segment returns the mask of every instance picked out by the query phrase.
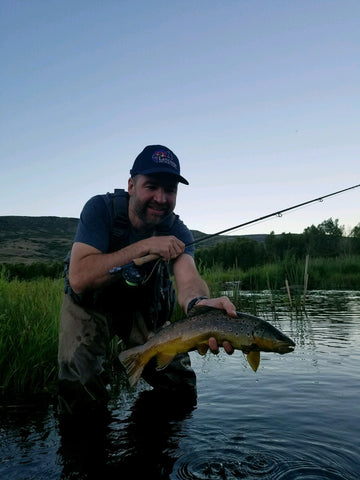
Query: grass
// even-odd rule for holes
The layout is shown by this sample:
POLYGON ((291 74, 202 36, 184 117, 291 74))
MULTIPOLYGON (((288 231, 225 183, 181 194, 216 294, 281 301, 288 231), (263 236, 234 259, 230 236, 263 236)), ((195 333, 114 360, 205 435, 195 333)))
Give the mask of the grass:
MULTIPOLYGON (((57 354, 59 321, 63 291, 63 279, 54 280, 45 278, 29 281, 9 280, 4 273, 0 277, 0 398, 31 394, 55 394, 58 369, 57 362, 57 354)), ((270 312, 274 301, 283 307, 287 302, 287 294, 285 288, 285 279, 287 279, 293 291, 293 286, 303 285, 305 260, 301 262, 289 259, 283 263, 268 265, 244 271, 235 268, 224 270, 215 266, 209 269, 199 267, 201 274, 208 284, 213 297, 224 294, 229 285, 233 285, 231 299, 239 310, 263 316, 270 312), (266 290, 266 295, 259 296, 257 292, 266 290)), ((333 259, 309 259, 309 289, 329 289, 358 290, 360 285, 360 259, 358 256, 333 259)), ((177 306, 173 319, 183 318, 183 314, 177 306)))
POLYGON ((10 282, 3 278, 0 279, 0 394, 9 396, 29 393, 33 394, 44 393, 52 393, 57 375, 57 350, 59 315, 62 299, 62 280, 41 279, 27 282, 15 280, 10 282))

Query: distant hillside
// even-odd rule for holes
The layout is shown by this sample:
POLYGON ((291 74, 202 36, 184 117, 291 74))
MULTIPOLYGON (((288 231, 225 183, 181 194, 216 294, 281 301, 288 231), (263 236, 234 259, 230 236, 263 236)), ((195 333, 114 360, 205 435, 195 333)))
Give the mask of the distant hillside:
MULTIPOLYGON (((48 216, 44 217, 14 216, 0 216, 0 263, 25 263, 62 261, 68 251, 71 247, 79 219, 75 218, 57 217, 48 216)), ((197 247, 207 247, 212 246, 221 241, 227 241, 235 239, 240 236, 225 236, 223 235, 210 238, 199 243, 197 247)), ((245 237, 251 238, 257 241, 263 241, 265 235, 245 235, 245 237)), ((195 240, 205 236, 207 234, 196 230, 192 231, 195 240)))
POLYGON ((52 217, 5 216, 0 216, 0 263, 16 263, 49 262, 62 260, 71 246, 77 227, 78 219, 74 218, 52 217))

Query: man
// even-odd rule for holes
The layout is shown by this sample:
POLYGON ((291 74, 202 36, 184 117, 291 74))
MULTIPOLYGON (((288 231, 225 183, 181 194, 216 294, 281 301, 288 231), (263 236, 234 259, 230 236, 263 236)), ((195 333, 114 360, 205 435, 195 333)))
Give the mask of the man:
MULTIPOLYGON (((194 260, 194 247, 189 245, 193 240, 191 233, 174 212, 179 182, 188 185, 188 181, 180 175, 179 159, 170 149, 161 145, 146 146, 137 157, 130 172, 131 176, 128 181, 128 192, 117 190, 114 194, 98 195, 89 200, 83 209, 71 252, 69 268, 62 309, 59 339, 59 396, 61 409, 70 413, 89 407, 106 403, 108 396, 106 372, 104 366, 108 344, 116 333, 123 341, 127 348, 145 342, 150 335, 170 319, 174 307, 175 293, 168 272, 168 264, 171 264, 177 292, 177 301, 185 313, 202 306, 209 306, 226 310, 229 315, 236 316, 235 307, 227 297, 209 299, 209 289, 197 270, 194 260), (125 276, 126 270, 113 274, 109 273, 116 267, 126 265, 141 257, 154 259, 140 267, 139 278, 125 276)), ((152 361, 144 369, 143 378, 155 388, 177 391, 196 391, 196 381, 188 353, 179 355, 163 371, 157 371, 152 361)), ((216 340, 211 338, 208 345, 215 354, 218 350, 216 340)), ((232 346, 224 341, 224 347, 228 354, 232 354, 232 346)))

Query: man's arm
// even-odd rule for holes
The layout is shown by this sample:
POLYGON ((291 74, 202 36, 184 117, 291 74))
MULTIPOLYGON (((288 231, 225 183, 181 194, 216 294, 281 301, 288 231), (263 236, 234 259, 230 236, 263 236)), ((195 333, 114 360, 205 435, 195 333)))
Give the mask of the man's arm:
POLYGON ((183 252, 186 245, 174 236, 165 236, 161 237, 151 237, 140 241, 130 245, 112 253, 103 253, 99 250, 87 244, 80 242, 74 242, 71 253, 69 276, 70 284, 75 293, 79 294, 89 290, 94 290, 102 287, 116 280, 116 275, 113 276, 109 274, 109 270, 117 266, 126 265, 136 258, 139 258, 149 254, 154 254, 168 261, 175 258, 183 252))
MULTIPOLYGON (((206 283, 200 275, 196 267, 193 257, 187 254, 182 254, 174 263, 173 271, 177 288, 178 298, 178 302, 186 314, 190 301, 197 297, 205 296, 210 297, 209 289, 206 283)), ((216 298, 211 298, 203 299, 196 303, 196 306, 208 306, 225 310, 230 316, 236 316, 236 309, 228 297, 223 296, 216 298)))

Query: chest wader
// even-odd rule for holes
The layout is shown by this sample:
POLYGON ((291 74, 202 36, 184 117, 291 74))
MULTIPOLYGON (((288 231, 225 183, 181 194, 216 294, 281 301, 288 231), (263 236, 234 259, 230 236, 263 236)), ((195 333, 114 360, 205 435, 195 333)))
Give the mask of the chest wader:
MULTIPOLYGON (((151 333, 156 331, 171 318, 175 303, 175 293, 166 263, 162 261, 151 262, 141 267, 145 280, 137 286, 130 286, 121 278, 114 283, 102 289, 77 296, 72 290, 68 278, 68 270, 70 255, 67 255, 64 268, 65 287, 60 322, 58 359, 59 365, 59 411, 71 413, 108 404, 109 394, 106 386, 109 380, 107 376, 105 367, 110 340, 116 335, 124 342, 127 348, 136 345, 143 344, 151 333)), ((179 354, 164 370, 156 371, 154 362, 150 362, 144 369, 143 378, 151 385, 159 389, 190 391, 193 396, 196 390, 196 376, 190 365, 189 354, 179 354)), ((114 219, 111 233, 109 253, 129 245, 128 194, 122 190, 116 190, 113 195, 114 219)), ((155 231, 155 235, 168 235, 175 218, 173 214, 168 221, 155 231)))

